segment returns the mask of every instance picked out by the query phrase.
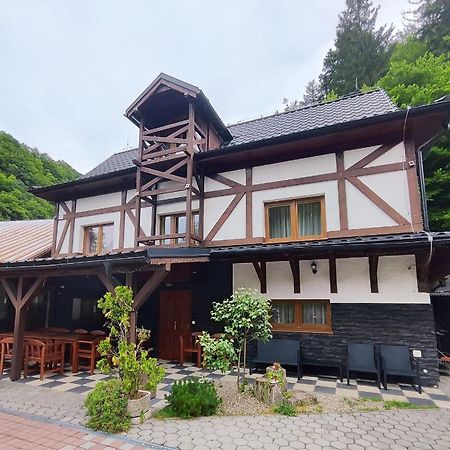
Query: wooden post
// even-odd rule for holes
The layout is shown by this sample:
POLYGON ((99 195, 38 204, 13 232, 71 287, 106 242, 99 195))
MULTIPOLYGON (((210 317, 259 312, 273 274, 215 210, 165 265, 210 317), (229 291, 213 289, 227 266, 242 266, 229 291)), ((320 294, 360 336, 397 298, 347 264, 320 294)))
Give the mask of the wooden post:
POLYGON ((189 127, 187 132, 188 140, 188 157, 186 171, 186 238, 185 238, 187 247, 191 245, 192 229, 192 193, 193 171, 194 142, 194 126, 195 128, 194 119, 194 107, 192 103, 193 102, 189 102, 189 127))
POLYGON ((11 364, 10 379, 13 381, 20 379, 21 375, 23 356, 24 339, 25 331, 27 306, 30 302, 39 292, 43 287, 45 283, 45 277, 39 277, 34 280, 28 289, 24 292, 24 277, 17 277, 17 286, 14 292, 9 283, 4 277, 0 279, 6 293, 15 307, 15 315, 13 337, 14 338, 13 353, 11 364))

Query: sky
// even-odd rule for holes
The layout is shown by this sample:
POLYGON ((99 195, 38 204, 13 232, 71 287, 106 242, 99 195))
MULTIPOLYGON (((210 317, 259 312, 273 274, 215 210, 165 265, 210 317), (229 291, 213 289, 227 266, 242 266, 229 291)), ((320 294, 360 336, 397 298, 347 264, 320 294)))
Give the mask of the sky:
MULTIPOLYGON (((137 145, 138 129, 123 116, 125 110, 161 71, 200 87, 226 124, 270 114, 281 108, 283 98, 300 99, 307 82, 319 75, 325 54, 333 45, 339 12, 344 9, 345 0, 196 0, 65 0, 0 0, 0 129, 12 134, 18 140, 49 154, 52 158, 65 160, 81 173, 85 173, 112 154, 137 145)), ((408 0, 374 0, 373 4, 380 4, 379 24, 393 23, 397 30, 402 28, 402 11, 409 9, 408 0)))

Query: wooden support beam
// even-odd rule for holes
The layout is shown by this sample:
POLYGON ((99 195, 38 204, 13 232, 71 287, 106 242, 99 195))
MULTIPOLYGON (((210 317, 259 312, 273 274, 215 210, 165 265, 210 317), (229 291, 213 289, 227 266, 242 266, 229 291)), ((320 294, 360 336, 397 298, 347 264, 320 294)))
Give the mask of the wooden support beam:
POLYGON ((257 262, 253 262, 253 265, 256 273, 260 282, 260 292, 263 293, 267 293, 267 286, 266 267, 266 263, 267 262, 263 261, 259 263, 257 262))
POLYGON ((378 287, 378 265, 379 257, 376 255, 370 255, 369 258, 369 270, 370 282, 371 292, 373 293, 377 293, 379 292, 378 287))
POLYGON ((207 242, 213 239, 228 218, 234 210, 245 194, 245 192, 242 192, 235 195, 235 196, 228 206, 219 218, 216 223, 209 232, 205 239, 207 242))
POLYGON ((121 204, 122 208, 120 209, 119 230, 119 249, 123 249, 124 248, 125 228, 125 206, 127 202, 126 200, 127 196, 127 191, 125 190, 121 192, 121 204))
POLYGON ((30 302, 39 292, 45 284, 46 278, 42 276, 35 279, 31 283, 27 289, 24 289, 25 285, 23 277, 17 278, 17 282, 15 292, 8 281, 4 278, 1 279, 1 283, 4 287, 5 291, 15 307, 15 313, 13 337, 14 339, 13 354, 11 364, 10 378, 12 381, 20 379, 21 375, 23 356, 24 339, 25 331, 27 306, 30 302))
MULTIPOLYGON (((252 191, 250 190, 246 192, 246 238, 253 238, 253 229, 252 224, 253 220, 252 213, 252 191)), ((252 168, 246 168, 246 187, 249 188, 252 186, 252 168)))
POLYGON ((408 220, 404 217, 396 210, 390 205, 358 178, 354 177, 347 177, 348 181, 364 195, 374 204, 399 225, 409 225, 408 220))
POLYGON ((344 159, 343 152, 336 152, 336 163, 338 175, 337 186, 338 184, 338 198, 339 210, 340 226, 340 230, 347 230, 348 228, 347 198, 346 197, 346 183, 344 174, 345 170, 344 159))
POLYGON ((148 298, 160 285, 162 281, 166 278, 169 273, 171 268, 171 264, 166 264, 164 270, 155 271, 144 284, 139 291, 135 293, 133 304, 133 310, 130 319, 130 342, 136 343, 137 335, 137 329, 138 313, 140 308, 145 302, 148 298))
POLYGON ((337 277, 336 262, 336 258, 334 257, 330 257, 329 260, 329 268, 330 288, 330 292, 332 293, 336 293, 338 292, 337 285, 337 277))
POLYGON ((300 267, 299 260, 297 259, 290 259, 289 262, 293 278, 294 289, 294 293, 300 293, 301 291, 300 278, 300 267))
POLYGON ((102 283, 106 289, 108 291, 112 293, 116 292, 115 291, 115 283, 103 272, 97 272, 96 274, 99 279, 102 283))
POLYGON ((426 253, 416 254, 415 258, 416 262, 416 273, 418 288, 418 292, 430 292, 430 283, 429 279, 430 265, 433 258, 434 251, 433 249, 432 254, 426 253))

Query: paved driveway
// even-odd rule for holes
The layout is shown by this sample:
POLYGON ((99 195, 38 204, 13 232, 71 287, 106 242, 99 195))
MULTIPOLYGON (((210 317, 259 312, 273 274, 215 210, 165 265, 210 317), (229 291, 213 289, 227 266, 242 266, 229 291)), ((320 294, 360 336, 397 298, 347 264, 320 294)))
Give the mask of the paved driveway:
MULTIPOLYGON (((450 446, 450 410, 403 410, 347 414, 304 415, 292 418, 282 416, 230 417, 213 417, 187 421, 183 420, 150 420, 141 425, 134 426, 125 437, 145 443, 160 444, 169 447, 181 449, 237 449, 242 450, 255 449, 282 450, 302 448, 310 450, 321 449, 417 449, 437 449, 448 450, 450 446)), ((83 398, 79 394, 54 391, 41 387, 5 381, 0 381, 0 407, 15 411, 51 419, 58 424, 82 424, 85 419, 82 406, 83 398)), ((83 448, 90 448, 88 443, 83 448)), ((25 448, 40 448, 35 446, 25 448)))

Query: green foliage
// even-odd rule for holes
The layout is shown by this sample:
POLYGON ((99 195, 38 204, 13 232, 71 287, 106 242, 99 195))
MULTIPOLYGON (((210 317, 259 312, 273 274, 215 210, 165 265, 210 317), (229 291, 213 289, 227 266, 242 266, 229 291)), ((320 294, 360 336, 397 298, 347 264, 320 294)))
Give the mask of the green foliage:
POLYGON ((87 424, 89 428, 106 432, 115 433, 126 431, 129 429, 131 424, 129 415, 127 413, 127 407, 128 401, 120 381, 116 379, 112 380, 98 382, 92 391, 88 395, 85 401, 85 405, 89 418, 87 424))
POLYGON ((213 307, 211 315, 213 320, 224 323, 224 329, 226 334, 231 337, 237 346, 238 356, 238 385, 240 381, 240 368, 242 364, 244 370, 243 375, 245 379, 245 367, 247 348, 247 342, 255 340, 265 342, 272 338, 270 318, 271 306, 270 300, 259 294, 257 291, 240 288, 229 298, 220 303, 213 303, 213 307))
MULTIPOLYGON (((426 54, 409 63, 409 58, 405 60, 395 60, 391 62, 388 72, 385 77, 381 78, 377 84, 388 92, 391 98, 402 108, 430 103, 446 94, 450 91, 450 59, 444 55, 436 56, 431 53, 426 54)), ((404 52, 405 48, 399 47, 399 49, 404 52)))
POLYGON ((165 375, 165 370, 157 364, 157 360, 149 356, 148 352, 141 347, 150 337, 149 331, 144 329, 138 329, 137 344, 129 341, 130 316, 133 306, 133 291, 127 286, 116 286, 114 294, 108 292, 98 301, 98 305, 107 320, 109 335, 99 343, 98 350, 102 358, 96 365, 105 373, 111 372, 111 365, 118 369, 123 388, 128 398, 133 399, 138 397, 139 388, 154 391, 165 375))
POLYGON ((376 29, 376 23, 379 7, 374 8, 370 0, 346 0, 346 8, 339 16, 339 20, 336 32, 335 48, 329 50, 324 60, 322 73, 320 77, 323 90, 326 94, 333 90, 340 97, 356 90, 358 86, 365 84, 372 86, 382 76, 386 73, 392 46, 391 37, 393 28, 384 26, 376 29))
POLYGON ((237 359, 235 348, 231 339, 224 338, 216 339, 210 336, 208 332, 203 332, 198 338, 199 343, 202 348, 203 362, 203 366, 211 370, 218 370, 225 372, 231 370, 237 359))
MULTIPOLYGON (((401 107, 412 106, 430 103, 450 92, 450 58, 445 55, 438 56, 426 51, 426 43, 410 37, 404 44, 399 44, 393 53, 389 70, 386 76, 379 81, 378 85, 386 90, 393 100, 401 107)), ((450 229, 450 140, 448 135, 440 139, 428 153, 424 163, 426 188, 430 228, 434 231, 444 231, 450 229)))
POLYGON ((297 410, 295 406, 292 401, 292 394, 287 392, 282 393, 282 398, 281 403, 274 408, 274 412, 280 414, 288 416, 296 416, 297 414, 297 410))
POLYGON ((165 414, 186 419, 192 417, 207 416, 215 414, 221 402, 216 390, 214 383, 205 379, 197 378, 177 381, 173 384, 171 393, 165 396, 168 403, 168 410, 165 414))
POLYGON ((80 175, 64 161, 55 161, 45 154, 29 148, 19 142, 7 133, 0 131, 0 220, 40 219, 53 217, 54 211, 53 205, 44 200, 36 197, 27 190, 34 186, 46 186, 72 180, 80 175))
POLYGON ((284 373, 281 367, 280 368, 272 370, 267 371, 265 375, 266 378, 272 381, 274 381, 278 383, 283 383, 284 381, 284 373))
MULTIPOLYGON (((429 406, 425 407, 420 405, 417 405, 408 401, 392 400, 388 400, 384 401, 384 407, 386 410, 397 409, 418 409, 429 408, 431 407, 429 406)), ((435 408, 436 407, 432 407, 430 408, 435 408)))
POLYGON ((438 55, 450 52, 450 35, 449 31, 450 25, 450 2, 447 0, 421 0, 410 3, 415 4, 416 8, 412 13, 414 17, 411 22, 414 22, 414 32, 420 39, 424 41, 430 51, 438 55))

